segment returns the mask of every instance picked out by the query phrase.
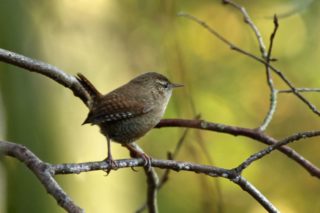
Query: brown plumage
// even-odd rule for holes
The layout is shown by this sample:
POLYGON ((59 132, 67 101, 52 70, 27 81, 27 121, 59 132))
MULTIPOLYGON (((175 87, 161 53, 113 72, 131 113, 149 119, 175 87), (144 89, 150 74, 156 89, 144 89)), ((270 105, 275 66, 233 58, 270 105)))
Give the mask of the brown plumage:
POLYGON ((83 124, 89 123, 100 127, 102 133, 107 137, 109 146, 108 159, 112 159, 110 151, 110 144, 109 139, 122 144, 126 145, 136 140, 144 135, 158 123, 163 115, 172 92, 172 89, 181 85, 171 83, 166 77, 158 73, 153 72, 149 72, 138 76, 122 86, 103 96, 93 85, 88 79, 81 74, 78 74, 77 79, 88 93, 91 98, 89 106, 89 113, 83 124))

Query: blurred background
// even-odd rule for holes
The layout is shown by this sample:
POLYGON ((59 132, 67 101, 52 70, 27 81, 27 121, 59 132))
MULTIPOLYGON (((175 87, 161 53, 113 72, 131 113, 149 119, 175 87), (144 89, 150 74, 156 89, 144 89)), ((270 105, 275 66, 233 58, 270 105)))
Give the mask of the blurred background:
MULTIPOLYGON (((253 128, 260 125, 268 109, 269 97, 264 66, 230 49, 194 22, 177 16, 178 12, 184 11, 199 17, 231 41, 250 52, 260 55, 255 36, 244 22, 239 12, 228 6, 223 6, 220 1, 162 0, 152 1, 80 0, 76 1, 62 0, 58 1, 0 0, 0 47, 52 64, 71 74, 82 73, 90 79, 102 93, 106 93, 137 75, 150 70, 165 74, 174 82, 183 83, 186 87, 175 91, 165 114, 166 118, 192 118, 200 112, 202 118, 214 122, 253 128)), ((54 163, 95 161, 105 159, 107 152, 107 142, 95 126, 81 126, 88 110, 70 91, 47 78, 0 62, 0 139, 25 145, 44 161, 54 163)), ((280 28, 275 40, 273 56, 278 59, 276 65, 297 87, 320 87, 319 70, 320 2, 308 0, 251 1, 239 0, 247 9, 260 30, 267 44, 273 28, 272 17, 274 13, 280 14, 280 28)), ((263 212, 263 208, 245 192, 229 181, 190 173, 171 173, 170 180, 159 193, 159 212, 263 212)), ((138 173, 128 169, 120 169, 106 177, 104 172, 92 172, 75 175, 55 176, 58 181, 73 200, 88 212, 135 212, 146 200, 146 179, 141 168, 138 173)), ((282 154, 275 152, 245 169, 244 176, 252 183, 283 212, 320 212, 320 181, 310 176, 304 169, 282 154)), ((0 212, 8 213, 31 212, 64 212, 48 194, 31 172, 17 160, 2 156, 0 163, 0 212)), ((183 161, 190 161, 227 168, 232 168, 265 146, 249 139, 210 132, 191 130, 177 158, 183 161)), ((277 111, 266 132, 279 139, 299 131, 311 130, 319 128, 319 118, 295 97, 289 94, 279 94, 277 111)), ((168 151, 172 151, 184 131, 180 128, 154 129, 139 141, 139 145, 150 155, 164 160, 168 151)), ((312 162, 320 166, 319 146, 316 139, 308 139, 290 145, 312 162)), ((111 144, 114 158, 128 158, 127 150, 116 144, 111 144)), ((305 94, 316 106, 320 107, 319 94, 305 94)), ((287 88, 275 77, 277 88, 287 88)))

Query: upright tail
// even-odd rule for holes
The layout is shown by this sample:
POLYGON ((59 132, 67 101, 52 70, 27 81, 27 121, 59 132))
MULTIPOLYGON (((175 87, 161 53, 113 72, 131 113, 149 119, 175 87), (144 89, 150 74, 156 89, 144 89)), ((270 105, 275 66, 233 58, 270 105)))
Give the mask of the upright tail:
POLYGON ((102 96, 101 94, 93 85, 83 74, 79 73, 78 73, 76 77, 79 82, 83 87, 89 95, 91 99, 92 100, 88 100, 89 102, 93 102, 98 99, 98 98, 102 96))

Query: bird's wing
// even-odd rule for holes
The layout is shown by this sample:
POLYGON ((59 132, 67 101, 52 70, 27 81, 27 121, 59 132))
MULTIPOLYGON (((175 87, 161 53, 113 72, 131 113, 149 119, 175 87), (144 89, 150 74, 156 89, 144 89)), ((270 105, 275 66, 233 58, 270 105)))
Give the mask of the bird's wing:
POLYGON ((153 109, 150 107, 145 107, 145 101, 135 99, 135 97, 126 96, 112 93, 104 97, 100 103, 90 111, 87 118, 83 123, 89 123, 96 124, 106 122, 111 122, 130 118, 138 116, 147 113, 153 109))

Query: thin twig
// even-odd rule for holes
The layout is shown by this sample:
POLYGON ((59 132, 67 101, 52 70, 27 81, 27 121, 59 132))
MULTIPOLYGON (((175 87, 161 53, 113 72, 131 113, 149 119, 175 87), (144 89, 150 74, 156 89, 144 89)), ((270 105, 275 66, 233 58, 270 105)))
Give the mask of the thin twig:
POLYGON ((158 192, 157 188, 159 180, 158 181, 158 176, 154 168, 149 169, 145 167, 146 168, 144 168, 147 179, 147 203, 146 201, 149 212, 150 213, 156 213, 158 212, 157 197, 157 192, 158 192))
MULTIPOLYGON (((174 64, 176 64, 177 70, 180 74, 182 80, 186 86, 183 91, 185 98, 189 104, 192 114, 196 119, 200 119, 200 115, 197 110, 192 94, 192 82, 189 81, 187 67, 185 66, 184 59, 179 42, 176 41, 180 39, 176 39, 174 47, 176 57, 174 60, 174 64)), ((206 185, 202 187, 203 192, 203 200, 204 204, 203 209, 208 210, 208 205, 216 205, 216 210, 215 212, 219 213, 223 213, 223 197, 221 191, 220 180, 216 179, 214 180, 216 195, 213 200, 215 201, 213 203, 209 195, 211 192, 210 187, 208 187, 208 179, 200 177, 200 181, 206 185)), ((208 149, 200 131, 196 131, 195 134, 197 143, 196 144, 200 146, 201 152, 200 156, 204 155, 209 165, 215 165, 212 158, 210 154, 210 149, 208 149)), ((162 177, 164 181, 164 183, 168 180, 168 176, 170 172, 170 170, 165 171, 162 177)), ((192 152, 193 148, 192 147, 186 150, 189 151, 196 159, 199 154, 192 152)), ((168 153, 168 159, 170 159, 170 154, 172 153, 168 153)), ((169 56, 168 60, 172 60, 172 57, 169 56)), ((161 180, 160 178, 160 185, 163 185, 161 180)), ((174 156, 173 159, 177 159, 174 156)))
POLYGON ((263 39, 259 30, 250 17, 248 13, 244 7, 230 0, 223 0, 223 4, 228 4, 232 6, 241 12, 244 18, 245 23, 247 23, 253 31, 255 34, 258 41, 259 47, 262 57, 266 62, 265 67, 266 67, 266 71, 267 83, 270 90, 270 98, 269 109, 262 123, 259 128, 260 131, 264 131, 270 123, 273 117, 277 104, 277 91, 274 86, 272 78, 270 71, 271 54, 273 45, 273 43, 276 33, 278 29, 278 20, 275 14, 274 19, 274 29, 270 37, 270 42, 269 47, 267 52, 265 46, 263 39))
POLYGON ((271 59, 271 54, 273 47, 274 39, 276 34, 279 27, 278 19, 276 14, 275 13, 273 20, 274 25, 274 29, 270 37, 270 42, 267 55, 267 59, 266 60, 268 64, 270 63, 271 59))
POLYGON ((259 128, 260 131, 264 131, 270 123, 276 110, 277 102, 277 91, 274 86, 273 80, 271 74, 269 65, 270 65, 271 58, 271 54, 273 46, 274 39, 279 26, 277 17, 278 16, 274 15, 274 29, 270 37, 270 42, 266 59, 267 64, 265 65, 266 69, 266 73, 267 83, 270 90, 270 98, 269 109, 262 123, 259 128))
MULTIPOLYGON (((158 211, 157 198, 157 192, 158 192, 157 188, 159 180, 158 176, 154 168, 149 164, 151 162, 149 162, 144 166, 144 170, 147 180, 147 187, 146 204, 142 207, 146 208, 147 206, 148 208, 149 213, 157 213, 158 211)), ((137 153, 145 153, 144 151, 138 144, 134 143, 130 143, 130 147, 128 146, 124 146, 127 147, 130 153, 130 156, 135 158, 140 156, 137 156, 137 153)), ((141 207, 137 212, 138 212, 145 210, 141 207)))
MULTIPOLYGON (((182 145, 183 144, 190 129, 188 129, 188 128, 184 130, 173 152, 172 153, 168 153, 168 159, 170 160, 174 160, 178 154, 182 145)), ((170 170, 168 169, 169 170, 165 170, 164 173, 160 179, 158 187, 158 189, 161 189, 166 182, 167 182, 169 178, 170 170)))
MULTIPOLYGON (((277 143, 277 140, 267 135, 260 131, 252 129, 240 127, 225 125, 224 124, 208 122, 203 120, 198 120, 176 119, 164 119, 155 127, 159 128, 166 127, 186 127, 204 130, 219 132, 228 134, 236 136, 242 136, 247 137, 265 144, 270 145, 277 143)), ((296 162, 304 168, 313 176, 320 178, 320 169, 291 148, 286 146, 277 147, 278 150, 296 162)), ((315 136, 310 136, 313 137, 315 136)))
MULTIPOLYGON (((216 194, 214 198, 214 202, 216 206, 216 210, 213 212, 222 213, 224 212, 224 203, 223 198, 222 187, 220 183, 220 179, 215 179, 214 181, 214 185, 216 194)), ((215 165, 214 161, 210 154, 211 150, 207 147, 202 135, 201 131, 196 131, 196 135, 197 141, 201 142, 199 144, 199 145, 209 165, 215 165)), ((206 193, 206 194, 202 195, 207 197, 207 194, 209 192, 203 192, 206 193)), ((208 187, 205 187, 206 190, 209 191, 208 187)), ((212 203, 211 201, 210 203, 212 203)))
POLYGON ((237 167, 236 167, 235 171, 236 170, 241 173, 241 172, 255 161, 262 158, 263 157, 282 146, 287 145, 285 144, 291 143, 295 141, 298 141, 302 139, 318 136, 320 135, 320 131, 316 130, 317 131, 313 131, 303 132, 297 133, 282 140, 281 140, 278 142, 252 155, 246 160, 237 167))
POLYGON ((320 116, 320 111, 311 103, 303 96, 297 91, 293 83, 289 81, 289 80, 281 71, 270 64, 268 64, 265 60, 260 58, 249 52, 242 49, 231 42, 225 38, 203 21, 189 14, 180 12, 182 13, 177 14, 180 16, 185 17, 199 24, 224 43, 228 45, 230 49, 236 51, 253 59, 267 66, 279 76, 284 82, 292 91, 293 94, 309 107, 309 109, 317 115, 320 116))
POLYGON ((251 28, 255 34, 258 42, 259 49, 263 59, 267 59, 267 54, 265 45, 263 39, 259 30, 250 17, 248 13, 244 7, 230 0, 222 0, 223 5, 224 4, 228 4, 239 10, 242 14, 244 18, 244 22, 248 24, 251 28))
MULTIPOLYGON (((296 88, 295 91, 301 93, 302 92, 320 92, 320 88, 296 88)), ((279 90, 278 93, 293 93, 294 91, 292 90, 279 90)))
POLYGON ((65 209, 67 212, 74 213, 81 213, 85 211, 75 204, 71 199, 63 190, 53 177, 50 171, 50 165, 41 161, 37 156, 24 146, 22 145, 4 141, 0 141, 0 154, 8 155, 17 159, 26 165, 34 174, 45 188, 50 195, 57 201, 58 205, 65 209))
MULTIPOLYGON (((175 159, 183 143, 184 142, 188 132, 189 132, 190 129, 186 128, 183 132, 183 133, 179 139, 177 144, 173 152, 169 152, 168 155, 168 159, 171 160, 175 159)), ((171 170, 170 169, 166 169, 155 187, 154 190, 158 190, 159 191, 164 185, 168 180, 169 179, 169 175, 171 170)), ((140 213, 144 211, 145 210, 147 206, 147 202, 146 201, 136 212, 136 213, 140 213)))

